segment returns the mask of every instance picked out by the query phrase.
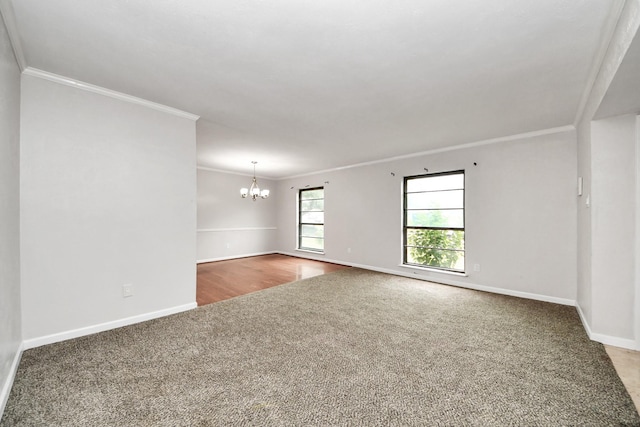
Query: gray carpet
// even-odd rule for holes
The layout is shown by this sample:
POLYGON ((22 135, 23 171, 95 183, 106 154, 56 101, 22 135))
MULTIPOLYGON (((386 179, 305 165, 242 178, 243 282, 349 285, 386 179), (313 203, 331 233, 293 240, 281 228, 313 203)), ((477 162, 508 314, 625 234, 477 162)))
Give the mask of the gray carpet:
POLYGON ((351 268, 228 300, 165 318, 25 351, 2 421, 2 426, 309 426, 377 426, 472 425, 548 426, 555 425, 640 425, 640 418, 601 344, 588 340, 574 308, 450 287, 351 268))

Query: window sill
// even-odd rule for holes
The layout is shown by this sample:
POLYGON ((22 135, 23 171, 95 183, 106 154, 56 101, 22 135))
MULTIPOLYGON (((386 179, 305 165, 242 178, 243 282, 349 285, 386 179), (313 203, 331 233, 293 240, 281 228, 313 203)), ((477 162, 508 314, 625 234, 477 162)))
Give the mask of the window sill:
POLYGON ((416 266, 412 265, 403 264, 399 264, 400 267, 408 268, 416 270, 434 273, 436 273, 455 276, 460 277, 468 277, 468 274, 461 272, 457 272, 437 269, 433 268, 416 266))
POLYGON ((323 251, 317 251, 302 249, 297 248, 296 251, 308 253, 314 254, 325 255, 325 252, 323 251))

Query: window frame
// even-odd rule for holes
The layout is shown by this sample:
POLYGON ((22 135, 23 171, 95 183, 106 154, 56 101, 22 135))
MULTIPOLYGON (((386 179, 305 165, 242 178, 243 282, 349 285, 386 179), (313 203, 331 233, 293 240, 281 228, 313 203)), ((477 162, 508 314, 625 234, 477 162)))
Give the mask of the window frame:
POLYGON ((306 251, 323 254, 325 248, 324 244, 325 242, 324 233, 325 229, 324 212, 325 214, 324 203, 325 199, 324 186, 318 186, 318 187, 298 189, 297 218, 298 225, 297 230, 297 250, 306 251), (320 212, 318 211, 302 211, 302 202, 308 200, 323 200, 323 221, 321 224, 317 223, 302 222, 302 212, 320 212), (323 237, 320 238, 316 237, 312 237, 315 238, 322 239, 322 249, 311 248, 302 246, 302 238, 311 236, 302 236, 302 228, 306 225, 314 226, 321 225, 323 230, 323 237), (318 190, 322 190, 322 199, 303 199, 302 194, 308 191, 316 191, 318 190))
MULTIPOLYGON (((403 214, 402 227, 403 225, 402 235, 402 265, 404 266, 429 269, 458 274, 466 274, 466 174, 464 169, 458 170, 423 174, 419 175, 405 176, 403 180, 403 204, 402 208, 403 214), (450 175, 462 175, 463 184, 462 189, 463 193, 462 208, 462 227, 444 227, 422 226, 411 226, 407 225, 408 215, 408 202, 407 197, 409 193, 407 191, 409 181, 415 179, 435 177, 450 175), (463 253, 463 265, 462 270, 452 268, 422 264, 408 262, 408 246, 407 242, 408 230, 447 230, 462 231, 463 235, 463 249, 458 251, 463 253)), ((448 248, 433 248, 441 250, 453 250, 448 248)), ((459 191, 458 190, 438 190, 441 191, 459 191)), ((432 192, 439 192, 437 190, 432 192)))

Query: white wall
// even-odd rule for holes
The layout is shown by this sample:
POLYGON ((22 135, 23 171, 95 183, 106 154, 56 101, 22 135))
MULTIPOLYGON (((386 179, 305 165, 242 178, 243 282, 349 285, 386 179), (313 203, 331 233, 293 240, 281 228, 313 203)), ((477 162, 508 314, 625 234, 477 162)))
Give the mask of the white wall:
POLYGON ((325 254, 312 257, 409 275, 431 280, 572 304, 576 297, 576 135, 573 130, 461 149, 284 180, 279 183, 278 224, 278 247, 281 252, 310 256, 303 252, 296 252, 296 194, 300 187, 325 185, 325 254), (429 173, 462 169, 466 170, 466 261, 468 278, 398 266, 402 260, 402 177, 425 173, 425 167, 429 173), (480 272, 473 270, 474 263, 480 265, 480 272))
POLYGON ((635 348, 640 351, 640 114, 636 118, 636 124, 635 157, 636 161, 635 168, 636 172, 635 181, 635 233, 635 257, 634 261, 635 269, 635 275, 634 279, 635 285, 635 303, 634 310, 635 322, 634 326, 635 330, 635 348))
POLYGON ((77 331, 105 324, 115 326, 124 319, 195 305, 195 251, 196 205, 195 126, 194 121, 128 102, 23 74, 22 80, 21 139, 21 185, 23 334, 26 342, 46 343, 49 337, 70 337, 77 331), (134 285, 134 297, 123 298, 122 284, 134 285))
POLYGON ((274 181, 258 177, 257 181, 259 186, 270 190, 270 198, 254 200, 240 198, 240 188, 251 186, 252 176, 239 175, 199 168, 197 172, 198 194, 198 204, 197 225, 198 229, 197 246, 197 258, 199 262, 211 261, 274 252, 276 248, 276 209, 278 192, 274 181))
POLYGON ((626 115, 591 122, 592 184, 591 232, 592 246, 592 275, 591 292, 592 301, 590 325, 592 332, 630 340, 634 339, 635 284, 636 202, 636 115, 626 115))
POLYGON ((583 187, 582 196, 578 197, 577 214, 578 225, 577 242, 578 264, 577 276, 578 280, 577 299, 577 306, 587 327, 592 323, 592 254, 591 249, 592 245, 591 232, 592 223, 591 218, 591 184, 592 180, 591 169, 591 126, 589 121, 583 121, 577 126, 578 146, 578 177, 582 177, 583 187))
MULTIPOLYGON (((604 343, 623 347, 640 349, 640 302, 633 303, 640 300, 640 268, 637 263, 640 259, 635 248, 640 245, 638 232, 640 199, 638 178, 639 164, 638 159, 637 138, 634 143, 631 128, 632 117, 616 117, 592 122, 608 92, 640 26, 640 0, 626 0, 609 40, 604 40, 602 60, 592 71, 593 83, 585 92, 582 107, 576 117, 578 136, 578 176, 583 176, 584 194, 578 202, 578 282, 577 305, 585 327, 591 338, 604 343)), ((610 102, 608 110, 612 112, 615 108, 610 102)))
POLYGON ((21 341, 20 274, 19 169, 20 93, 20 71, 15 59, 3 21, 0 16, 0 416, 6 402, 19 355, 21 341))
POLYGON ((638 249, 640 216, 640 173, 639 157, 640 135, 638 129, 639 118, 634 115, 625 115, 592 121, 583 118, 578 127, 578 175, 583 177, 584 192, 578 203, 578 283, 577 304, 587 331, 592 339, 608 344, 629 348, 640 348, 640 289, 638 269, 638 249))

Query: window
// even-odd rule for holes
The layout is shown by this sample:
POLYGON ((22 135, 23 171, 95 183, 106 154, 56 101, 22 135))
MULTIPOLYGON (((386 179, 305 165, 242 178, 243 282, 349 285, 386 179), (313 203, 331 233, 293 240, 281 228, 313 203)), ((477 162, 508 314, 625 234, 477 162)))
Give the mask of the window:
POLYGON ((404 227, 403 264, 421 266, 457 272, 464 272, 464 171, 441 173, 409 177, 405 177, 404 184, 404 227))
POLYGON ((324 188, 320 187, 318 188, 304 189, 299 191, 299 197, 298 222, 299 226, 298 233, 298 249, 323 252, 324 248, 324 188))

